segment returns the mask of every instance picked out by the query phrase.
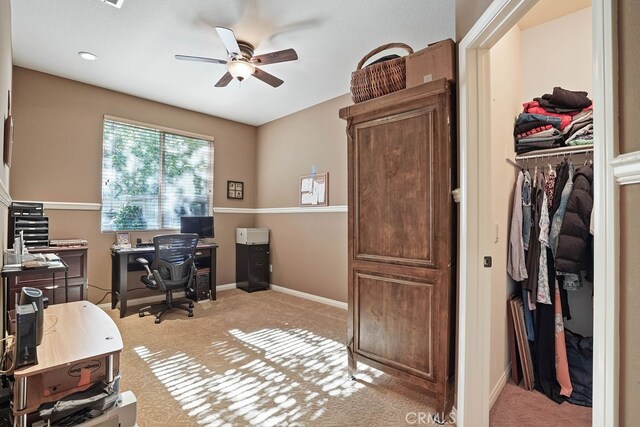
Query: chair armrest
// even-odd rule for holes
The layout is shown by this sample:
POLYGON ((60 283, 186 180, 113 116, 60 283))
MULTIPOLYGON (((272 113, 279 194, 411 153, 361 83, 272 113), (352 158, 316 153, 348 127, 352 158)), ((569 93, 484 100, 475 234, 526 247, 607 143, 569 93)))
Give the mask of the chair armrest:
POLYGON ((149 263, 147 259, 140 257, 135 260, 140 263, 144 266, 147 271, 148 275, 152 275, 152 273, 150 269, 149 268, 149 263))

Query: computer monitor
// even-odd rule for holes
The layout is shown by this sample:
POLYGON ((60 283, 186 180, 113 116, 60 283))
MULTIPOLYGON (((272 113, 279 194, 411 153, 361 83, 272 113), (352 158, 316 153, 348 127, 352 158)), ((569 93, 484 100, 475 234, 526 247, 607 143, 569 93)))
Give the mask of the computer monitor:
POLYGON ((181 233, 197 233, 200 239, 214 238, 214 216, 183 216, 181 219, 181 225, 180 229, 181 233))

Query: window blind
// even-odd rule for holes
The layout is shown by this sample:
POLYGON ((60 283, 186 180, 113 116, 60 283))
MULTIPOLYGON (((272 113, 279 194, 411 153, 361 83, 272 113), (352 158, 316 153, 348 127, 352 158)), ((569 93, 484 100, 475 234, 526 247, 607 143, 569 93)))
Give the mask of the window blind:
POLYGON ((187 215, 210 215, 213 191, 213 145, 211 141, 181 135, 147 127, 105 119, 103 127, 102 200, 101 231, 178 229, 180 225, 180 217, 187 215))

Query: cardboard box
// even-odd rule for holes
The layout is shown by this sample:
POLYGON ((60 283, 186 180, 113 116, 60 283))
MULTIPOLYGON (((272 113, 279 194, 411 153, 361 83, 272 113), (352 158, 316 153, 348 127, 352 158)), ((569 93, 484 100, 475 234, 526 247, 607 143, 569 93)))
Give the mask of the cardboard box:
MULTIPOLYGON (((63 367, 41 374, 43 390, 42 396, 46 397, 79 387, 87 386, 93 384, 102 379, 106 379, 106 356, 79 362, 75 362, 63 367)), ((113 353, 114 367, 114 377, 119 371, 119 363, 120 353, 113 353)))
POLYGON ((425 83, 443 78, 450 80, 455 80, 456 66, 455 68, 456 46, 452 39, 448 39, 433 44, 406 57, 406 87, 411 88, 425 83))

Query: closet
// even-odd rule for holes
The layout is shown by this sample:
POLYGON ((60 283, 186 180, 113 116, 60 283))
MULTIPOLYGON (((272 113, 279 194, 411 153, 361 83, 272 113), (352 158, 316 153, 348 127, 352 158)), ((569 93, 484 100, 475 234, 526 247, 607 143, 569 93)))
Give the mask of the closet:
MULTIPOLYGON (((531 366, 531 383, 520 382, 518 388, 536 388, 529 393, 542 393, 549 398, 549 404, 564 410, 591 406, 593 310, 593 287, 602 285, 591 282, 593 260, 591 222, 593 190, 591 186, 593 150, 591 104, 599 102, 592 97, 591 8, 583 2, 570 2, 578 6, 566 14, 555 13, 550 2, 541 2, 491 49, 491 131, 492 137, 491 168, 491 215, 493 224, 492 315, 491 325, 492 343, 497 347, 491 354, 491 404, 495 402, 507 379, 520 380, 519 370, 526 377, 526 364, 531 366), (508 333, 512 323, 507 301, 520 299, 526 345, 525 349, 512 345, 516 337, 508 333), (528 114, 539 114, 546 117, 524 117, 528 114)), ((524 402, 514 413, 522 414, 530 410, 524 402)), ((590 417, 590 410, 584 409, 580 414, 586 419, 590 417)))
POLYGON ((453 109, 452 88, 445 78, 340 109, 340 117, 347 121, 348 167, 348 358, 350 375, 356 375, 358 363, 363 363, 423 387, 436 396, 436 410, 447 415, 452 403, 453 351, 455 332, 455 304, 453 263, 454 251, 454 212, 451 192, 455 174, 453 163, 453 109))

